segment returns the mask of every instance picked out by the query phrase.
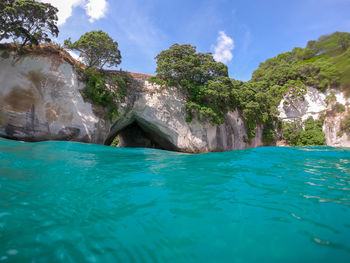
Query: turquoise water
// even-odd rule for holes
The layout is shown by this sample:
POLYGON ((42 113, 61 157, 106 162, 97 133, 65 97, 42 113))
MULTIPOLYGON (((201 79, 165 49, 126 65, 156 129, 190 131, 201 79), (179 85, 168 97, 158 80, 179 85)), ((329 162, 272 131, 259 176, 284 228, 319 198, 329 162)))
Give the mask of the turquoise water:
POLYGON ((0 139, 0 262, 321 262, 350 262, 350 150, 343 148, 315 147, 311 148, 282 148, 270 147, 230 152, 193 155, 146 149, 121 149, 103 146, 64 142, 25 143, 0 139))

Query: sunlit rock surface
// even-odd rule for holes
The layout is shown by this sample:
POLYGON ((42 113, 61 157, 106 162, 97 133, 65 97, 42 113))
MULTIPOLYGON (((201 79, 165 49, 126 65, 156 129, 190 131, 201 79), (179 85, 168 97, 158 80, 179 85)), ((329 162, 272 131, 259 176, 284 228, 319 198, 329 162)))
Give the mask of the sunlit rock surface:
POLYGON ((322 92, 312 87, 308 87, 307 92, 304 96, 291 100, 287 98, 291 94, 287 94, 278 107, 280 113, 279 117, 284 121, 305 120, 310 117, 317 119, 323 114, 325 117, 323 128, 326 138, 326 144, 330 146, 337 146, 350 147, 350 137, 344 133, 340 136, 340 124, 348 109, 349 109, 350 99, 344 96, 343 92, 335 89, 330 89, 325 92, 322 92), (333 108, 336 103, 343 105, 345 106, 345 112, 336 113, 333 108), (332 94, 333 92, 336 100, 327 105, 326 98, 332 94))
POLYGON ((15 57, 4 51, 0 51, 0 135, 4 137, 22 140, 32 141, 51 140, 70 140, 97 143, 103 143, 106 135, 109 129, 109 123, 94 114, 92 105, 84 101, 79 91, 85 86, 79 80, 71 64, 61 61, 59 57, 53 56, 34 56, 28 55, 19 57, 15 57))
POLYGON ((249 142, 242 117, 237 111, 227 113, 223 125, 214 126, 206 122, 201 122, 194 120, 190 123, 186 123, 185 98, 177 88, 163 88, 158 85, 149 83, 147 79, 141 74, 132 74, 133 80, 125 102, 119 105, 120 116, 111 122, 96 114, 93 105, 83 100, 81 93, 84 85, 79 79, 71 64, 54 55, 49 56, 39 55, 27 55, 19 57, 15 57, 6 51, 0 51, 0 135, 9 138, 30 141, 55 140, 67 140, 103 144, 109 144, 117 135, 121 136, 120 146, 129 147, 148 147, 152 146, 163 149, 195 153, 217 151, 225 151, 262 146, 262 131, 259 126, 256 131, 257 136, 249 142), (130 127, 139 127, 143 132, 131 132, 130 127), (145 144, 132 142, 132 136, 136 136, 134 140, 145 144))
MULTIPOLYGON (((66 140, 102 144, 110 144, 117 135, 120 139, 119 147, 147 147, 193 153, 220 151, 226 151, 263 146, 262 137, 262 127, 257 126, 255 138, 248 140, 246 129, 242 116, 238 111, 228 112, 225 116, 225 122, 220 125, 215 125, 195 119, 186 123, 185 96, 175 87, 165 88, 155 84, 149 83, 147 75, 130 73, 133 78, 125 102, 118 102, 120 115, 115 120, 111 121, 96 113, 102 110, 82 98, 81 91, 84 87, 71 62, 55 54, 47 55, 35 55, 15 56, 4 50, 0 50, 0 136, 13 139, 29 141, 56 140, 66 140)), ((332 111, 332 105, 327 105, 325 101, 330 92, 323 93, 313 88, 308 88, 306 96, 294 100, 290 103, 284 103, 288 98, 283 99, 278 108, 280 112, 280 118, 287 122, 297 119, 304 120, 311 116, 317 120, 322 112, 326 116, 323 128, 326 135, 327 144, 331 146, 350 146, 350 138, 345 134, 339 136, 340 122, 345 113, 337 113, 332 111)), ((336 100, 348 109, 350 101, 340 92, 335 90, 336 100)))

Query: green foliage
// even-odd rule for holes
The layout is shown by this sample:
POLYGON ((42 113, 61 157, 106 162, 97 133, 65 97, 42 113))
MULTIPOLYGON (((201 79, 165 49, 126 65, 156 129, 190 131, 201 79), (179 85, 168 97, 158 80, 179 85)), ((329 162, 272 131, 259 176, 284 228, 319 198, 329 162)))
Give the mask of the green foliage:
MULTIPOLYGON (((287 104, 291 103, 296 99, 305 95, 307 86, 313 86, 323 91, 329 87, 338 87, 345 84, 345 76, 350 76, 350 67, 348 71, 344 70, 350 66, 350 60, 344 60, 343 57, 350 56, 348 41, 350 34, 337 32, 332 35, 325 37, 321 37, 319 41, 315 41, 309 42, 307 48, 296 48, 289 52, 283 53, 260 64, 258 69, 254 72, 251 80, 245 83, 232 80, 234 88, 232 91, 233 100, 241 111, 245 119, 249 137, 254 136, 254 131, 256 124, 262 124, 266 127, 270 127, 276 121, 278 113, 277 108, 281 100, 288 91, 289 94, 288 99, 283 103, 287 104)), ((326 100, 327 103, 333 103, 336 96, 331 94, 326 100)), ((296 130, 299 125, 296 123, 289 127, 289 129, 296 130)), ((271 137, 271 133, 267 130, 265 133, 266 137, 271 137)), ((336 105, 336 110, 341 111, 343 107, 336 105)))
POLYGON ((321 36, 318 41, 309 41, 306 48, 310 48, 315 54, 327 54, 336 55, 341 53, 347 50, 350 46, 350 35, 349 33, 339 32, 335 32, 334 34, 321 36))
POLYGON ((325 121, 326 117, 325 110, 324 110, 320 112, 318 120, 323 124, 325 121))
POLYGON ((325 135, 322 129, 322 122, 315 120, 311 117, 305 121, 304 126, 305 124, 304 130, 301 131, 299 145, 311 146, 316 145, 325 145, 326 139, 325 140, 325 135))
POLYGON ((337 87, 344 86, 349 83, 350 79, 350 33, 335 32, 331 35, 320 37, 318 41, 309 41, 307 48, 295 48, 290 52, 283 53, 260 64, 258 69, 253 73, 252 81, 265 81, 270 85, 290 86, 290 81, 300 81, 303 85, 315 87, 323 91, 330 87, 337 87))
POLYGON ((271 143, 274 142, 276 136, 275 132, 275 128, 273 124, 271 123, 269 123, 265 128, 264 126, 263 133, 263 142, 267 143, 271 143))
POLYGON ((167 50, 163 51, 156 56, 157 64, 157 77, 161 79, 166 80, 168 85, 177 85, 182 84, 183 81, 196 84, 206 84, 208 80, 214 79, 216 77, 227 77, 228 73, 226 65, 215 61, 211 53, 196 53, 196 47, 189 45, 184 45, 174 44, 167 50))
POLYGON ((113 141, 110 145, 110 146, 115 147, 117 147, 119 143, 119 138, 118 137, 119 136, 115 137, 113 141))
POLYGON ((325 101, 327 106, 333 104, 335 101, 336 103, 336 97, 334 91, 331 91, 329 95, 326 97, 325 101))
POLYGON ((322 129, 322 122, 319 120, 314 120, 311 116, 303 123, 300 121, 296 121, 289 123, 284 121, 282 128, 282 139, 286 140, 289 145, 294 146, 310 146, 325 145, 326 140, 325 139, 325 135, 322 129))
POLYGON ((167 85, 166 81, 163 80, 156 77, 157 76, 153 76, 149 78, 149 82, 152 83, 158 84, 158 85, 162 86, 162 87, 167 85))
POLYGON ((258 82, 250 81, 245 83, 237 81, 232 81, 234 87, 231 93, 233 100, 242 113, 245 121, 248 132, 248 137, 251 138, 255 136, 255 132, 254 131, 257 124, 263 124, 265 128, 265 142, 271 142, 271 128, 277 119, 277 107, 286 91, 283 87, 276 85, 270 87, 264 82, 258 82))
POLYGON ((282 125, 282 139, 286 141, 289 145, 293 146, 297 146, 299 143, 300 136, 301 132, 303 129, 302 122, 298 120, 288 123, 290 122, 284 122, 282 125))
POLYGON ((79 40, 73 43, 72 43, 70 38, 64 41, 65 47, 80 52, 80 56, 87 65, 89 67, 97 67, 101 69, 105 66, 109 67, 118 66, 121 62, 121 56, 120 52, 118 48, 118 43, 114 41, 108 34, 100 30, 101 31, 92 31, 88 32, 81 36, 79 40))
POLYGON ((280 87, 287 88, 310 86, 315 87, 323 91, 327 88, 338 85, 339 81, 340 72, 332 62, 325 58, 318 59, 312 62, 299 61, 291 51, 268 60, 264 63, 260 64, 259 69, 254 72, 252 80, 256 82, 265 82, 271 85, 279 85, 280 87))
POLYGON ((117 87, 117 91, 116 89, 117 95, 117 99, 121 102, 125 102, 125 100, 128 90, 128 88, 132 81, 132 78, 127 72, 119 71, 117 75, 111 75, 111 74, 106 78, 106 82, 109 86, 116 87, 117 87))
POLYGON ((223 123, 224 119, 224 115, 233 105, 231 93, 232 87, 232 83, 228 76, 227 66, 214 60, 211 53, 197 53, 195 47, 190 45, 183 45, 175 44, 167 50, 163 51, 156 57, 157 63, 157 77, 150 80, 161 85, 172 86, 181 86, 187 96, 186 110, 188 115, 186 120, 190 121, 195 117, 199 118, 203 117, 208 120, 213 124, 223 123))
POLYGON ((41 42, 52 42, 48 35, 58 36, 59 31, 57 25, 58 18, 57 15, 58 9, 47 3, 37 2, 33 0, 0 0, 0 41, 6 39, 13 39, 14 42, 21 40, 21 45, 22 47, 29 43, 31 45, 37 45, 41 42))
POLYGON ((346 115, 341 121, 340 125, 340 129, 341 131, 346 133, 346 134, 350 135, 350 111, 348 111, 346 115))
MULTIPOLYGON (((255 128, 258 123, 264 126, 263 136, 265 142, 273 142, 275 135, 275 126, 278 122, 278 113, 277 108, 282 98, 288 93, 284 104, 293 103, 294 100, 305 95, 307 86, 311 86, 323 91, 330 87, 336 88, 345 87, 350 81, 350 34, 338 32, 331 35, 321 37, 318 41, 310 41, 306 48, 295 48, 290 52, 283 53, 260 64, 258 69, 254 72, 251 80, 247 82, 228 79, 227 67, 221 63, 215 62, 210 53, 196 53, 196 47, 189 45, 173 45, 167 50, 161 52, 157 57, 157 77, 150 80, 161 85, 167 85, 182 86, 187 98, 186 108, 187 112, 186 121, 190 122, 196 117, 200 120, 203 116, 214 124, 223 123, 225 113, 230 109, 238 109, 244 117, 249 139, 255 136, 255 128)), ((324 144, 324 136, 319 124, 323 121, 313 121, 309 120, 305 123, 284 124, 285 136, 292 145, 303 145, 324 144), (314 136, 313 140, 310 136, 314 136)), ((334 104, 335 94, 330 94, 325 101, 329 104, 334 104)), ((335 104, 333 107, 336 112, 341 112, 345 109, 343 105, 335 104)))
POLYGON ((125 73, 121 73, 118 75, 107 74, 92 68, 85 70, 84 74, 84 78, 86 82, 86 87, 82 91, 83 97, 86 99, 90 99, 94 104, 103 106, 107 110, 106 117, 112 120, 116 118, 119 114, 118 110, 117 101, 124 102, 126 97, 128 84, 130 83, 131 78, 125 73))
POLYGON ((342 104, 337 102, 337 103, 334 104, 332 108, 332 112, 333 111, 337 113, 341 113, 345 112, 345 106, 342 104))
POLYGON ((328 113, 341 113, 345 112, 345 106, 337 101, 334 91, 331 91, 329 95, 326 97, 325 101, 327 105, 328 106, 332 105, 331 111, 328 113))

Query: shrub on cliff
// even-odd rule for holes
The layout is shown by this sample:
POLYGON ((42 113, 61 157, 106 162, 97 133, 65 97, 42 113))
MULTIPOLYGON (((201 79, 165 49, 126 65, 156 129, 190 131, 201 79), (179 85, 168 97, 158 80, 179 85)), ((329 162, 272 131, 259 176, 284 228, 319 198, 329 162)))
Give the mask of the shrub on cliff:
POLYGON ((312 146, 325 145, 326 140, 325 135, 322 129, 322 121, 318 120, 314 120, 311 116, 303 123, 300 121, 295 121, 290 123, 284 122, 282 132, 283 133, 282 138, 287 141, 288 144, 292 146, 312 146))
MULTIPOLYGON (((318 41, 310 41, 306 48, 295 48, 290 52, 283 53, 260 64, 258 69, 254 72, 251 80, 247 82, 228 79, 227 67, 221 63, 215 62, 210 53, 197 53, 195 46, 174 44, 167 50, 163 51, 156 57, 157 63, 157 76, 151 80, 162 85, 182 85, 187 96, 186 108, 188 113, 187 120, 189 121, 195 116, 205 116, 213 123, 222 123, 224 119, 224 114, 229 109, 238 109, 244 117, 249 139, 254 137, 256 124, 261 124, 264 128, 264 141, 269 142, 273 141, 274 133, 273 128, 278 121, 278 112, 277 108, 286 93, 290 93, 291 101, 306 94, 306 86, 311 86, 323 91, 330 87, 339 88, 345 88, 350 82, 350 33, 337 32, 330 35, 320 37, 318 41)), ((302 145, 307 144, 324 144, 322 129, 314 123, 314 129, 297 129, 303 134, 293 143, 302 145), (313 133, 316 138, 314 142, 308 137, 313 133)), ((290 127, 293 131, 298 127, 290 127)))
MULTIPOLYGON (((241 111, 245 119, 249 137, 255 137, 254 129, 257 124, 263 124, 266 129, 276 122, 278 114, 277 107, 283 97, 287 92, 291 93, 293 99, 304 95, 307 86, 312 86, 323 91, 329 87, 345 87, 350 81, 350 33, 335 32, 337 33, 321 37, 318 41, 310 41, 306 48, 295 48, 290 52, 283 53, 260 64, 258 69, 254 72, 251 80, 246 83, 234 81, 233 97, 238 100, 238 107, 241 111)), ((289 127, 294 130, 297 127, 289 127)), ((267 135, 267 130, 263 132, 267 135)), ((321 143, 322 139, 317 141, 321 143)))
POLYGON ((320 37, 318 41, 309 41, 306 48, 295 48, 290 52, 283 53, 260 64, 258 69, 253 74, 252 81, 257 82, 266 82, 269 86, 276 85, 287 88, 291 87, 287 82, 294 81, 300 81, 303 85, 315 87, 323 91, 330 87, 344 87, 350 83, 350 33, 340 32, 336 32, 332 34, 320 37))
POLYGON ((237 107, 241 112, 244 118, 247 129, 248 137, 251 138, 255 137, 255 128, 257 124, 262 124, 264 127, 264 135, 266 135, 266 142, 272 142, 271 127, 277 120, 276 116, 278 115, 277 107, 286 90, 277 85, 269 86, 264 82, 256 82, 252 81, 246 82, 241 82, 232 80, 234 87, 231 92, 232 100, 236 101, 237 107))
POLYGON ((72 43, 70 38, 64 41, 65 47, 69 49, 76 50, 80 52, 80 56, 88 67, 96 67, 101 69, 105 66, 109 67, 118 66, 121 62, 121 54, 118 48, 118 43, 111 38, 108 34, 101 30, 99 31, 91 31, 86 33, 80 37, 80 39, 73 43, 72 43))
POLYGON ((167 50, 165 50, 156 56, 157 66, 156 70, 157 74, 156 78, 151 80, 158 83, 164 83, 169 86, 171 85, 176 86, 180 85, 187 96, 186 110, 188 115, 186 120, 191 121, 193 117, 204 117, 213 123, 222 123, 224 120, 224 114, 233 104, 231 94, 232 85, 231 81, 228 77, 228 73, 227 66, 222 63, 215 61, 211 53, 196 53, 196 47, 189 45, 184 45, 174 44, 167 50))
POLYGON ((117 102, 124 102, 127 92, 127 88, 131 81, 131 77, 125 72, 119 72, 119 74, 110 74, 93 68, 89 68, 84 71, 83 77, 86 83, 86 87, 82 91, 83 98, 91 100, 93 104, 102 106, 105 110, 105 113, 102 113, 103 117, 113 120, 119 115, 118 106, 117 102))
POLYGON ((106 112, 105 116, 112 120, 116 118, 119 115, 117 102, 124 102, 127 91, 127 87, 130 81, 130 78, 128 74, 124 72, 119 72, 119 74, 110 74, 102 70, 104 66, 112 67, 113 66, 118 66, 121 62, 121 55, 118 47, 118 43, 111 38, 108 34, 100 30, 101 31, 90 31, 81 36, 76 42, 72 43, 70 38, 64 41, 65 48, 80 51, 80 56, 88 67, 82 71, 82 76, 86 83, 86 87, 83 89, 82 93, 85 99, 91 100, 94 104, 102 106, 106 112))
POLYGON ((21 45, 22 47, 29 43, 31 45, 37 45, 41 42, 51 42, 50 35, 57 37, 59 32, 57 25, 58 18, 57 15, 58 9, 47 3, 43 3, 32 0, 0 0, 0 41, 6 39, 11 39, 16 42, 21 40, 21 45))

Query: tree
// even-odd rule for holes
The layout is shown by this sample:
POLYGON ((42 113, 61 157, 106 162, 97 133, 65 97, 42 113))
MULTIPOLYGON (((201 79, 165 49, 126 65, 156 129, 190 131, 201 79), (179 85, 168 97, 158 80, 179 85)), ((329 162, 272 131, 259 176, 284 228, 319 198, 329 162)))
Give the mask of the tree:
POLYGON ((34 44, 37 45, 41 42, 52 42, 48 35, 58 36, 59 31, 57 25, 58 18, 57 15, 58 9, 47 3, 40 3, 33 0, 1 0, 0 5, 0 40, 12 38, 16 43, 20 38, 22 47, 29 43, 30 45, 34 44))
POLYGON ((164 81, 168 85, 180 85, 185 91, 187 96, 186 109, 188 115, 186 120, 190 121, 194 117, 204 116, 212 123, 222 123, 224 120, 224 115, 233 104, 233 101, 230 96, 232 87, 231 81, 228 77, 228 70, 225 64, 215 61, 211 53, 197 53, 194 46, 186 44, 184 45, 174 44, 167 50, 165 50, 156 56, 157 64, 157 79, 164 81))
POLYGON ((156 56, 157 64, 157 77, 162 79, 167 80, 173 84, 181 84, 181 81, 186 81, 199 84, 207 84, 208 80, 218 77, 228 77, 228 70, 225 64, 215 61, 211 53, 196 53, 196 47, 186 44, 184 45, 174 44, 167 50, 165 50, 156 56))
POLYGON ((97 67, 101 69, 106 65, 109 67, 118 66, 121 62, 121 56, 120 52, 118 48, 118 43, 114 41, 108 34, 101 30, 99 31, 92 31, 88 32, 81 36, 79 40, 73 43, 72 43, 70 38, 64 41, 65 47, 80 52, 80 56, 87 65, 89 67, 97 67))

